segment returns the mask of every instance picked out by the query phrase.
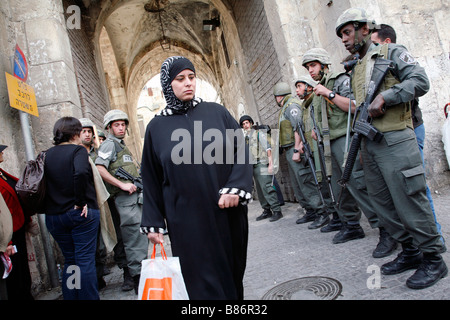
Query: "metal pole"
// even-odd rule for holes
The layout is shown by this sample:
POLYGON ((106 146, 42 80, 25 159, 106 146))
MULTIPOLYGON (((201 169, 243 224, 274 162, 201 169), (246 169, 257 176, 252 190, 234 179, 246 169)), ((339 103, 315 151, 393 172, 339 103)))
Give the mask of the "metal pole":
MULTIPOLYGON (((38 214, 38 222, 42 239, 44 251, 46 259, 50 280, 51 286, 54 288, 59 286, 58 273, 56 267, 56 262, 53 253, 53 249, 50 241, 50 237, 47 229, 45 223, 45 214, 38 214)), ((27 161, 34 160, 35 158, 34 154, 34 150, 29 122, 29 116, 26 112, 19 111, 20 115, 20 119, 23 135, 25 146, 25 150, 27 161)))

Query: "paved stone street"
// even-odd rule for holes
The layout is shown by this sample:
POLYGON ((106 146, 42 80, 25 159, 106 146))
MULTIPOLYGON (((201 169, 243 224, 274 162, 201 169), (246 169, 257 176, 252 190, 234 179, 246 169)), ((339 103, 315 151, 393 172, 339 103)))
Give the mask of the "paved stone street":
MULTIPOLYGON (((297 225, 295 221, 299 216, 297 204, 289 203, 282 207, 284 217, 276 222, 254 220, 262 211, 258 201, 254 201, 249 206, 249 220, 250 224, 247 268, 244 280, 245 300, 260 300, 271 290, 271 299, 312 300, 322 299, 354 300, 450 300, 450 277, 445 278, 432 287, 421 290, 412 290, 406 287, 405 280, 415 272, 411 270, 398 275, 386 276, 379 274, 379 266, 395 258, 401 247, 391 256, 375 260, 371 254, 378 241, 378 230, 371 229, 365 217, 361 218, 361 224, 366 234, 365 238, 335 245, 331 241, 336 232, 322 233, 318 230, 307 229, 308 224, 297 225)), ((137 298, 133 291, 121 292, 122 273, 116 266, 112 266, 112 273, 104 277, 108 286, 100 291, 101 300, 133 300, 137 298)), ((450 218, 448 214, 450 206, 450 188, 433 195, 438 221, 442 227, 444 237, 448 242, 450 229, 450 218)), ((43 300, 60 299, 60 289, 54 289, 38 297, 43 300)), ((443 256, 448 266, 450 266, 450 255, 447 251, 443 256)), ((171 255, 170 247, 166 238, 166 254, 171 255)))

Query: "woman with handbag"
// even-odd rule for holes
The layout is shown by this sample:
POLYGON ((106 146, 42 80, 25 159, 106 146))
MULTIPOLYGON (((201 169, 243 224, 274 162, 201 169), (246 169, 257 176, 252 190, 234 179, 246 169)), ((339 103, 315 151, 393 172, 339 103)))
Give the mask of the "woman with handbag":
MULTIPOLYGON (((6 284, 7 300, 34 300, 31 291, 31 277, 28 262, 28 258, 26 242, 26 232, 32 221, 29 213, 23 207, 15 190, 15 186, 18 179, 4 170, 0 168, 0 191, 9 210, 12 217, 13 227, 13 231, 12 238, 4 252, 0 252, 0 255, 4 255, 0 261, 0 264, 3 264, 3 260, 7 261, 9 257, 12 267, 11 271, 9 275, 5 280, 6 284)), ((4 162, 3 151, 8 147, 5 145, 0 145, 0 163, 4 162)), ((0 278, 5 274, 2 272, 0 278)))
POLYGON ((65 258, 62 279, 62 292, 65 300, 99 300, 95 263, 95 257, 98 227, 100 218, 93 178, 93 174, 87 151, 81 144, 80 136, 82 125, 78 119, 71 117, 62 117, 55 123, 53 131, 55 146, 47 150, 44 169, 46 184, 45 210, 46 216, 46 226, 58 244, 65 258))

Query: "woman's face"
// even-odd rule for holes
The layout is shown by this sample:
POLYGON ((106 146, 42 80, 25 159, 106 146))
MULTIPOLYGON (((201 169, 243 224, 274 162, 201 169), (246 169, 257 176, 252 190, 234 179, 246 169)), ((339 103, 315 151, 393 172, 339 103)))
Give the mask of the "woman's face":
POLYGON ((4 161, 3 156, 3 152, 0 152, 0 163, 2 163, 4 161))
POLYGON ((189 69, 185 69, 177 75, 171 84, 174 93, 177 98, 182 101, 189 101, 193 99, 195 95, 196 85, 196 77, 193 71, 189 69))

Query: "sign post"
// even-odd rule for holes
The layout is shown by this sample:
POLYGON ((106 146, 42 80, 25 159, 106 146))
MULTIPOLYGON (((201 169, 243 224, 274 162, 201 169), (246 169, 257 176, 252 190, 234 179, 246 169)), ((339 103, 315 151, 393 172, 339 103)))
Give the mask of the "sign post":
MULTIPOLYGON (((39 117, 38 109, 34 89, 25 82, 28 76, 28 66, 24 54, 16 44, 13 68, 14 76, 5 72, 9 98, 10 106, 19 110, 21 126, 23 134, 27 161, 35 160, 34 149, 29 121, 29 114, 39 117)), ((51 285, 53 287, 58 287, 59 283, 56 266, 56 261, 53 254, 53 249, 50 240, 49 234, 45 224, 45 214, 38 214, 38 221, 44 249, 51 285)))

